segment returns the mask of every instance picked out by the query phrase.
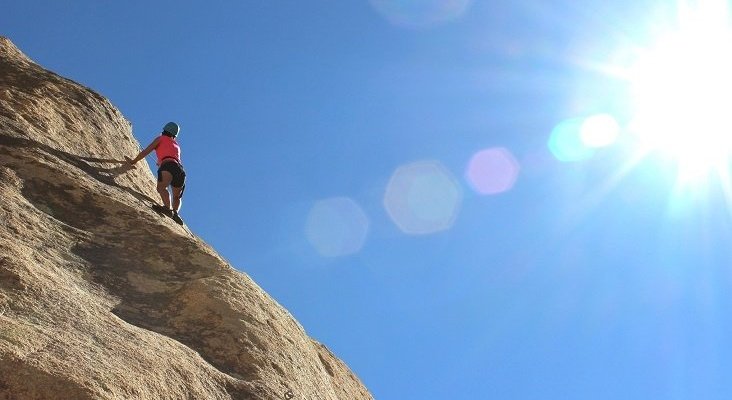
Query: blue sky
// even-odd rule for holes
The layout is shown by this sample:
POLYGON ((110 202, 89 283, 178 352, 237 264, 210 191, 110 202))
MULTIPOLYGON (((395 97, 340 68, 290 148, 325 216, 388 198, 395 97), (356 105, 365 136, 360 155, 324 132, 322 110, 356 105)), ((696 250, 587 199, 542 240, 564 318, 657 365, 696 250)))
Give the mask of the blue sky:
MULTIPOLYGON (((729 187, 725 179, 700 179, 691 184, 680 184, 678 156, 640 150, 625 121, 635 112, 629 81, 613 71, 630 65, 638 50, 653 43, 656 34, 673 28, 679 8, 672 2, 529 1, 403 0, 172 2, 25 1, 5 4, 0 15, 0 32, 43 66, 93 88, 110 99, 132 123, 135 137, 146 146, 170 119, 181 124, 180 142, 189 180, 182 215, 191 228, 292 312, 312 337, 326 344, 353 369, 378 399, 667 399, 729 398, 732 392, 731 301, 729 187), (561 129, 594 115, 611 116, 618 124, 607 143, 596 147, 562 142, 561 129), (470 160, 485 149, 492 157, 470 175, 470 160), (483 177, 493 193, 480 192, 483 177)), ((668 98, 678 94, 676 78, 663 88, 668 98)))

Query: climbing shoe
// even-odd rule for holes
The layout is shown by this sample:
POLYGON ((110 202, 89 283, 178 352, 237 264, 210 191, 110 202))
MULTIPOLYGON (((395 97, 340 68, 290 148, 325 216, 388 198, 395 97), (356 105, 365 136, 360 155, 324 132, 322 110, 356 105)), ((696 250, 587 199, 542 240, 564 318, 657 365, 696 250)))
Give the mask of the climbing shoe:
POLYGON ((183 221, 176 211, 172 211, 172 213, 171 217, 174 221, 180 225, 183 225, 184 223, 183 221))
POLYGON ((152 207, 156 212, 172 217, 173 215, 173 210, 170 209, 164 206, 156 204, 153 204, 152 207))

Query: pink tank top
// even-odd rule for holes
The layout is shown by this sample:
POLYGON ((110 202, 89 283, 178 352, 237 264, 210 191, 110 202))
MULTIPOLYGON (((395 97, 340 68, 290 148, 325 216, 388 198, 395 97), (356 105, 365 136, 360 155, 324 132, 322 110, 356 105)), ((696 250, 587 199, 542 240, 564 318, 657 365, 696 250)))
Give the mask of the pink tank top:
POLYGON ((157 166, 161 165, 165 159, 173 159, 180 164, 180 148, 175 139, 165 135, 161 135, 159 143, 155 150, 157 157, 157 166))

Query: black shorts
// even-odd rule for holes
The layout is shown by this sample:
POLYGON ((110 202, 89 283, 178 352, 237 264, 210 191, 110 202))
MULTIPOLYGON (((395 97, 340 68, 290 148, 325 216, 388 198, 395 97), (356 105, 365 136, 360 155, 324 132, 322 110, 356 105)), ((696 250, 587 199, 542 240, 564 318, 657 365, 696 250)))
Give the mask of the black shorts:
POLYGON ((159 168, 157 173, 158 177, 158 182, 162 181, 162 171, 167 171, 171 174, 173 178, 171 184, 174 188, 181 188, 185 186, 185 182, 186 174, 182 166, 174 161, 168 161, 162 163, 159 168))

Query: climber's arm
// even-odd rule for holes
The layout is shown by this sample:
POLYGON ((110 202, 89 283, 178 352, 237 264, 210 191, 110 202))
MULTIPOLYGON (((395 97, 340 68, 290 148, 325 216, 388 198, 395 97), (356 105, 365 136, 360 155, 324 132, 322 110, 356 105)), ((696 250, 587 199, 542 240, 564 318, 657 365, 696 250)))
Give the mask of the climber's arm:
POLYGON ((134 159, 130 160, 128 160, 128 164, 131 166, 141 160, 149 154, 158 146, 161 137, 157 137, 154 141, 138 154, 134 159))

